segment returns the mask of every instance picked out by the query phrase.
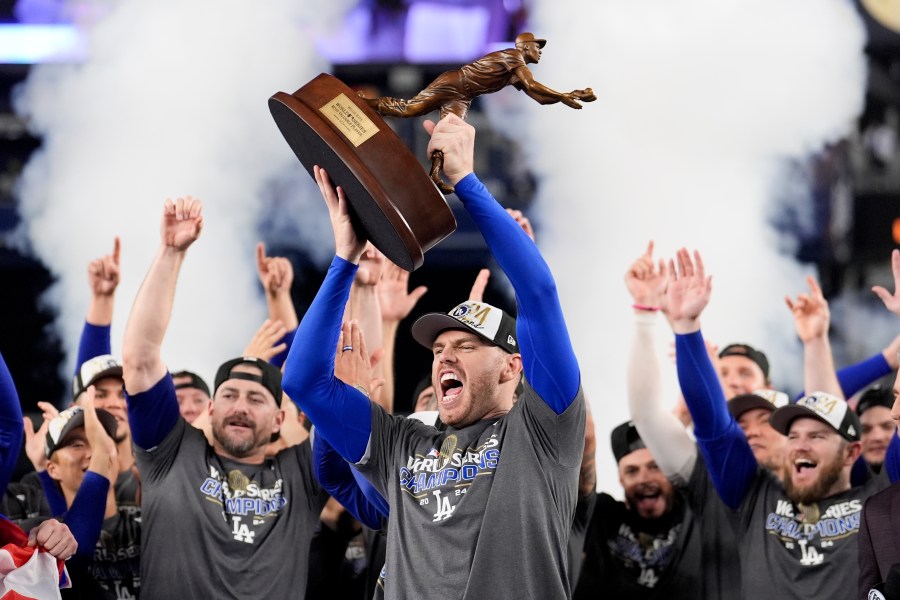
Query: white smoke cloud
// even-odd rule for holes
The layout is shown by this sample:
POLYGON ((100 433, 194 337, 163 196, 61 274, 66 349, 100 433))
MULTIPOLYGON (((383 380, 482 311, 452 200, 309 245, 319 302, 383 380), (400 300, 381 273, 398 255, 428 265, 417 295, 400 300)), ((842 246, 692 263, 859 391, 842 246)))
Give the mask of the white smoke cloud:
MULTIPOLYGON (((703 318, 705 336, 719 345, 742 340, 768 352, 776 385, 798 391, 802 385, 800 348, 783 297, 804 292, 806 271, 778 252, 782 242, 766 223, 770 198, 786 196, 776 177, 784 160, 801 159, 845 134, 862 106, 865 84, 864 29, 850 2, 839 0, 758 1, 668 0, 588 0, 565 4, 539 2, 531 29, 549 41, 540 64, 531 67, 536 79, 560 91, 592 86, 599 98, 577 113, 561 105, 541 107, 520 96, 512 110, 508 94, 490 100, 492 124, 505 124, 530 152, 531 165, 540 178, 538 218, 542 227, 539 242, 556 276, 597 426, 599 488, 615 493, 620 489, 607 441, 612 428, 628 418, 625 391, 626 350, 630 342, 631 308, 622 278, 628 265, 644 250, 649 239, 656 240, 658 256, 671 257, 681 245, 701 250, 713 279, 713 300, 703 318)), ((671 335, 660 317, 660 353, 667 352, 671 335)), ((678 382, 670 371, 667 388, 674 403, 678 382)))
MULTIPOLYGON (((301 168, 269 115, 267 100, 276 91, 292 92, 328 66, 315 54, 313 32, 328 30, 349 2, 270 0, 263 5, 231 0, 123 0, 113 5, 99 1, 81 3, 75 13, 97 21, 84 24, 88 56, 84 64, 36 66, 18 97, 17 107, 43 139, 43 146, 28 165, 22 181, 20 206, 30 246, 60 280, 48 297, 59 303, 59 328, 69 359, 64 371, 72 373, 74 353, 89 297, 85 273, 89 260, 111 251, 113 236, 122 236, 122 283, 117 294, 113 331, 113 352, 120 355, 122 334, 134 296, 159 244, 158 225, 164 198, 191 194, 205 202, 204 235, 190 251, 180 279, 173 317, 163 350, 163 359, 173 368, 190 368, 211 379, 219 362, 240 352, 265 315, 253 260, 263 193, 283 170, 301 168)), ((296 216, 315 198, 302 190, 297 192, 296 216)))

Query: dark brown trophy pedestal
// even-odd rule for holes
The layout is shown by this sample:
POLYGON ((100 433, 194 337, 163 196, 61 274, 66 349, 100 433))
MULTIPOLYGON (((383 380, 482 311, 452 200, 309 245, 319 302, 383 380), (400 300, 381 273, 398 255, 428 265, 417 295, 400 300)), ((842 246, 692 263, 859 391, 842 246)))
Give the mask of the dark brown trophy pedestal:
POLYGON ((334 184, 342 187, 350 205, 354 226, 362 233, 390 260, 410 272, 423 264, 424 253, 452 233, 456 227, 456 221, 446 201, 421 165, 385 121, 348 87, 335 77, 322 73, 291 95, 279 91, 269 99, 269 108, 280 131, 300 161, 312 176, 313 165, 324 167, 334 184))

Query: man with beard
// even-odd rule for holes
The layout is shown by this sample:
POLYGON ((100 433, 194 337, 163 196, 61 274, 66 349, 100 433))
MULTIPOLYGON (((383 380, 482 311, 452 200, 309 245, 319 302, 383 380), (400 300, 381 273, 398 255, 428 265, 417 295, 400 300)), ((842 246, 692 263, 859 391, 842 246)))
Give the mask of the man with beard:
POLYGON ((808 394, 795 405, 778 408, 771 416, 772 427, 788 437, 781 477, 759 467, 745 435, 727 410, 723 393, 700 332, 700 316, 711 296, 711 279, 706 277, 701 257, 681 249, 676 262, 670 261, 670 279, 662 305, 676 335, 676 356, 679 380, 695 425, 695 437, 716 488, 726 505, 737 511, 737 531, 742 570, 742 598, 753 599, 765 597, 816 598, 850 598, 856 593, 857 565, 857 538, 863 501, 882 485, 875 478, 863 487, 850 487, 850 470, 861 452, 859 420, 842 399, 823 393, 808 394))
POLYGON ((358 323, 341 327, 342 314, 366 241, 356 236, 343 190, 334 188, 325 172, 315 166, 314 173, 328 208, 336 245, 336 253, 321 288, 302 321, 285 366, 285 388, 341 457, 355 465, 390 504, 385 584, 385 598, 570 598, 567 543, 576 506, 586 416, 579 371, 550 268, 522 228, 497 202, 473 173, 475 129, 451 113, 437 123, 424 123, 431 136, 427 152, 443 151, 445 174, 517 293, 517 319, 486 303, 464 302, 448 312, 423 315, 412 327, 413 338, 432 352, 432 380, 444 429, 388 414, 362 391, 335 379, 335 347, 346 353, 361 351, 358 323), (512 396, 524 372, 526 384, 514 405, 512 396))
POLYGON ((624 490, 625 502, 619 502, 606 493, 598 494, 585 545, 585 556, 579 581, 574 594, 575 600, 608 596, 614 598, 695 598, 701 588, 702 568, 698 528, 684 498, 676 491, 645 446, 633 423, 627 422, 615 428, 611 435, 612 450, 618 464, 619 478, 624 490))
POLYGON ((309 545, 326 497, 314 479, 308 442, 286 449, 267 459, 266 447, 283 423, 281 373, 275 366, 254 357, 239 357, 223 363, 217 371, 209 414, 214 439, 210 446, 203 432, 187 424, 180 414, 173 380, 161 358, 160 349, 170 319, 178 274, 190 245, 199 238, 203 222, 201 201, 189 197, 166 201, 161 224, 161 246, 138 293, 124 335, 123 368, 132 434, 143 482, 142 597, 146 600, 176 598, 296 598, 306 587, 309 545), (202 568, 185 556, 202 557, 202 568), (293 567, 284 568, 289 555, 293 567))

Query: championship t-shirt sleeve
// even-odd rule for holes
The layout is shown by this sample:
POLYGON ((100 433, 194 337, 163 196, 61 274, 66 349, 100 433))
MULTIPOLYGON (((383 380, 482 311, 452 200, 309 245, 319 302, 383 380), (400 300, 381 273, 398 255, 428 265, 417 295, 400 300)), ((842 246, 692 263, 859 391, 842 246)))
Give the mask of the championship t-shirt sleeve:
POLYGON ((133 395, 126 394, 129 422, 133 441, 136 446, 147 450, 152 449, 159 445, 173 429, 180 419, 179 407, 173 381, 171 376, 168 372, 156 384, 146 391, 133 395))
POLYGON ((498 203, 474 174, 469 174, 455 185, 456 193, 479 228, 493 255, 511 282, 516 294, 517 306, 517 335, 526 379, 538 394, 557 414, 561 414, 574 400, 580 385, 580 372, 562 312, 554 279, 547 264, 534 243, 519 225, 498 203))
POLYGON ((579 467, 583 457, 586 411, 583 392, 580 388, 575 399, 562 414, 558 414, 546 403, 542 402, 526 379, 524 390, 518 400, 522 405, 529 434, 539 456, 547 456, 554 462, 566 467, 579 467))

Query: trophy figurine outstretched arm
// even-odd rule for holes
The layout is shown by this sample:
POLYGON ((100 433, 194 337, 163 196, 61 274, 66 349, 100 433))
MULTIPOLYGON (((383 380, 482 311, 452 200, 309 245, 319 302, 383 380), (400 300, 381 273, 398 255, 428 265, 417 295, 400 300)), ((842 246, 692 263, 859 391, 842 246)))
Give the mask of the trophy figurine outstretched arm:
MULTIPOLYGON (((542 48, 547 44, 545 39, 536 39, 532 33, 524 32, 515 38, 515 47, 490 53, 475 61, 454 70, 444 72, 414 97, 409 100, 391 97, 365 98, 367 105, 384 117, 413 118, 439 109, 441 118, 452 112, 464 120, 474 97, 496 92, 510 84, 541 104, 562 103, 574 109, 582 109, 581 102, 591 102, 597 99, 591 88, 580 89, 565 93, 556 91, 535 80, 527 64, 535 64, 540 61, 542 48)), ((432 155, 431 179, 444 194, 452 194, 453 188, 439 176, 443 163, 443 155, 437 150, 432 155)))

